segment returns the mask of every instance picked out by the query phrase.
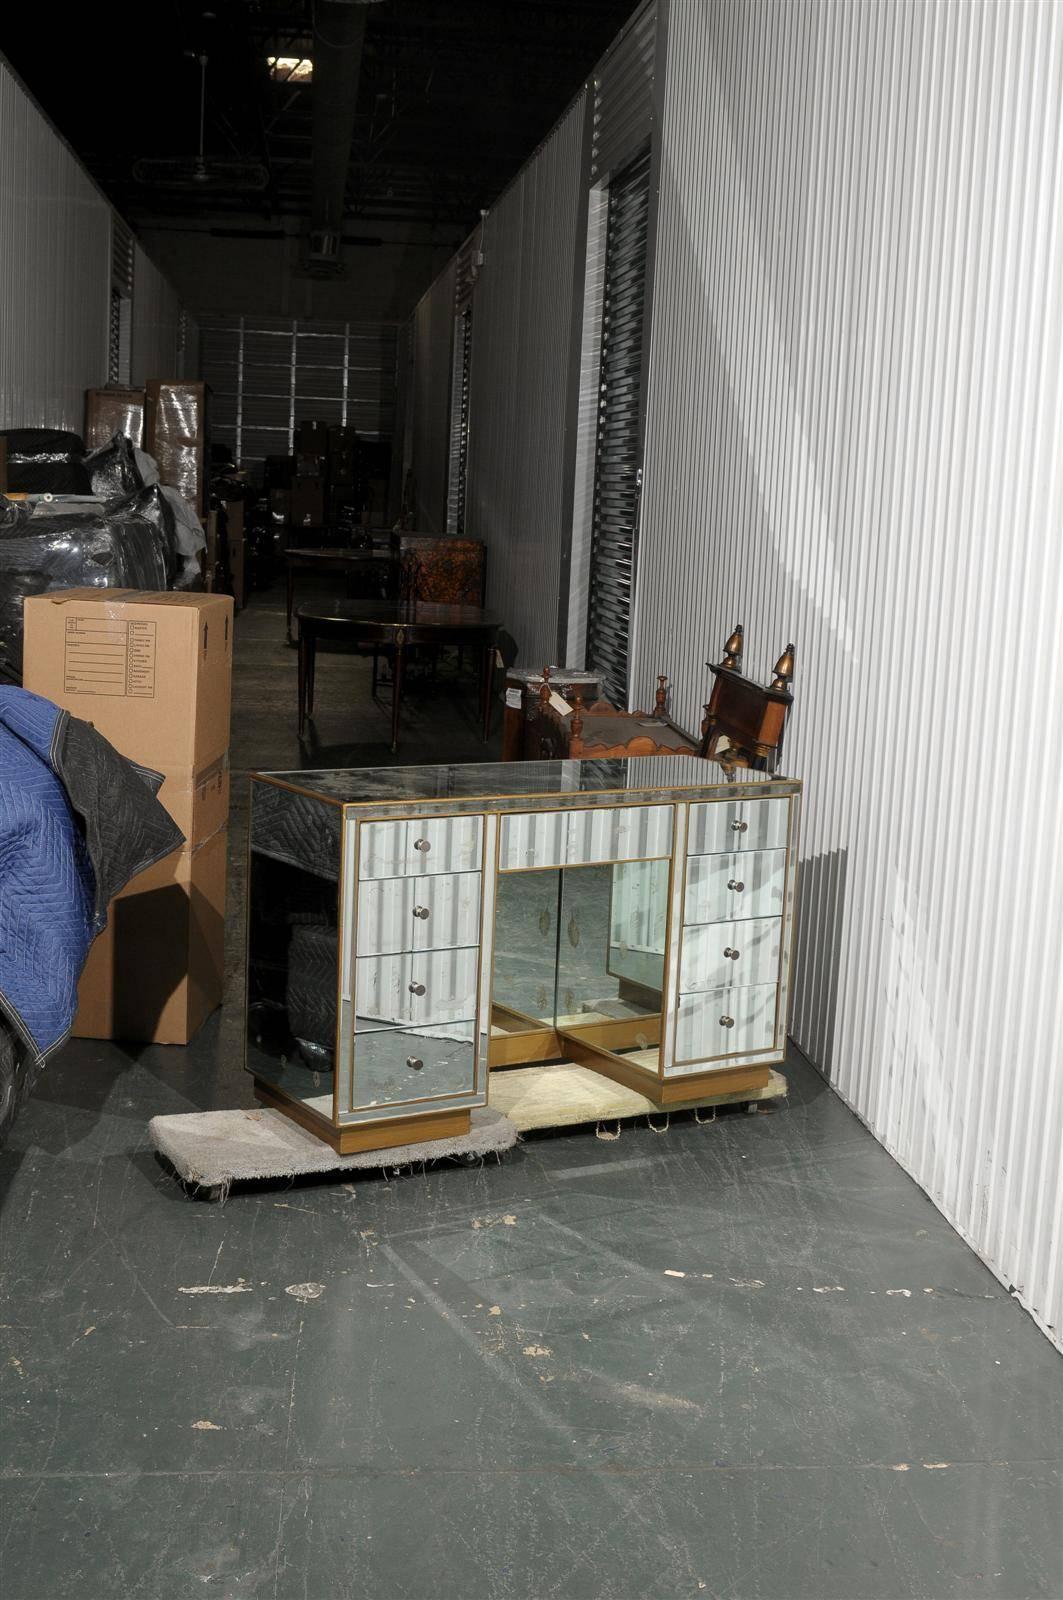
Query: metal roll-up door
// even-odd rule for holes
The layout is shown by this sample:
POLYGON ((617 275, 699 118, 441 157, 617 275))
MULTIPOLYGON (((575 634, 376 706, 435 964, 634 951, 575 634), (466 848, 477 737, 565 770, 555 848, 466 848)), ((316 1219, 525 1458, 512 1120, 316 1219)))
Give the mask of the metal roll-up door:
POLYGON ((447 534, 458 536, 465 532, 465 521, 468 447, 472 307, 468 305, 455 319, 451 404, 451 420, 450 459, 448 479, 447 534))
POLYGON ((607 696, 626 707, 629 687, 629 638, 636 566, 640 483, 640 405, 650 188, 650 150, 613 178, 609 186, 589 589, 587 662, 602 673, 607 696))
POLYGON ((391 439, 395 424, 396 328, 394 324, 302 322, 278 318, 236 318, 223 316, 204 319, 201 330, 202 377, 212 386, 211 436, 230 446, 237 461, 258 475, 267 456, 286 456, 292 451, 297 424, 305 420, 353 426, 364 439, 391 439))

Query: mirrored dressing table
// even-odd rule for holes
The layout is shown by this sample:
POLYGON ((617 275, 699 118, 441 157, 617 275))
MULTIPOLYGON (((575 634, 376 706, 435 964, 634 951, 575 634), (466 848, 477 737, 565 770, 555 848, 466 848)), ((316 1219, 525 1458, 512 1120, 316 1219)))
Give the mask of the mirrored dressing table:
POLYGON ((637 1090, 662 1107, 717 1091, 761 1088, 784 1054, 794 922, 799 782, 687 756, 254 774, 252 779, 248 900, 247 1064, 259 1096, 346 1154, 467 1132, 471 1109, 488 1103, 490 1070, 560 1060, 579 1063, 637 1090))

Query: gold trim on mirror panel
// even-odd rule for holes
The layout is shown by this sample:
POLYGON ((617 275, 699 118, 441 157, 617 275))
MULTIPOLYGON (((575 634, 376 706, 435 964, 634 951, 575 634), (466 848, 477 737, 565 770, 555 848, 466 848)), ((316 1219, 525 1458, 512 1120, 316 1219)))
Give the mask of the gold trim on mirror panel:
POLYGON ((269 1085, 256 1078, 254 1086, 256 1098, 262 1103, 280 1112, 329 1144, 339 1154, 344 1155, 445 1138, 460 1137, 470 1131, 471 1110, 463 1108, 374 1121, 341 1124, 338 1128, 299 1102, 276 1094, 269 1085))
MULTIPOLYGON (((357 1105, 357 1045, 358 1031, 354 1024, 357 1016, 355 962, 357 955, 357 897, 360 884, 361 829, 366 820, 358 816, 349 817, 345 814, 354 808, 344 805, 345 823, 354 823, 356 830, 354 853, 355 894, 352 909, 350 1070, 349 1105, 340 1115, 339 1126, 345 1128, 362 1125, 372 1113, 379 1113, 380 1107, 357 1105)), ((483 880, 486 863, 487 819, 482 812, 458 814, 481 819, 479 865, 465 870, 480 877, 480 939, 478 945, 475 999, 476 1019, 460 1019, 473 1022, 473 1087, 465 1091, 450 1091, 436 1095, 388 1103, 397 1106, 433 1103, 438 1100, 467 1102, 487 1093, 480 1089, 478 1026, 479 987, 483 948, 484 887, 483 880)), ((392 819, 398 826, 440 820, 453 820, 452 815, 415 813, 392 819)), ((407 873, 365 880, 379 883, 412 878, 418 880, 442 874, 407 873)), ((399 1024, 399 1028, 415 1026, 399 1024)), ((418 953, 405 951, 396 954, 418 953)))
POLYGON ((614 1019, 580 1024, 558 1019, 557 1030, 559 1037, 565 1039, 576 1037, 609 1050, 632 1047, 649 1050, 660 1046, 662 1016, 658 1013, 641 1018, 614 1019))
MULTIPOLYGON (((474 795, 446 798, 413 797, 386 800, 342 801, 329 797, 328 802, 361 811, 380 807, 409 808, 425 803, 489 808, 511 802, 518 806, 526 804, 537 810, 598 809, 592 797, 617 795, 650 796, 647 800, 633 799, 632 805, 659 804, 700 803, 708 790, 712 800, 782 798, 802 791, 803 780, 775 776, 757 784, 746 780, 735 783, 707 784, 690 783, 672 788, 656 785, 632 789, 607 789, 474 795), (776 786, 773 792, 765 792, 771 784, 776 786)), ((282 782, 277 786, 294 788, 296 792, 311 798, 327 799, 313 790, 299 788, 282 782)), ((277 781, 256 773, 255 778, 263 777, 263 781, 277 781)))
MULTIPOLYGON (((731 1056, 738 1056, 742 1059, 770 1055, 780 1064, 785 1056, 785 1027, 781 1041, 779 1037, 780 1006, 782 1002, 783 968, 787 961, 791 976, 794 950, 794 921, 786 919, 791 873, 796 877, 796 859, 791 848, 798 795, 768 797, 764 796, 752 798, 775 799, 787 798, 788 804, 786 862, 784 876, 786 887, 781 918, 783 929, 776 983, 776 1005, 772 1045, 756 1050, 724 1052, 719 1055, 688 1058, 675 1057, 671 1068, 678 1074, 679 1068, 726 1060, 731 1056)), ((691 855, 688 851, 684 857, 682 898, 683 916, 681 927, 705 925, 687 923, 685 915, 688 870, 691 855)), ((707 855, 726 855, 732 852, 706 852, 707 855)), ((677 987, 677 1006, 680 992, 677 987)), ((705 859, 703 854, 695 859, 705 859)), ((715 802, 696 802, 710 804, 715 802)))
POLYGON ((539 1063, 561 1059, 563 1055, 558 1035, 555 1030, 543 1028, 534 1032, 498 1035, 491 1038, 489 1046, 489 1068, 493 1071, 500 1068, 539 1063))
POLYGON ((561 1035, 561 1042, 566 1050, 566 1057, 654 1100, 664 1109, 674 1102, 687 1101, 703 1089, 709 1092, 716 1088, 735 1090, 763 1087, 769 1080, 771 1067, 758 1065, 749 1067, 719 1068, 711 1072, 659 1080, 652 1072, 639 1067, 620 1056, 565 1033, 561 1035))

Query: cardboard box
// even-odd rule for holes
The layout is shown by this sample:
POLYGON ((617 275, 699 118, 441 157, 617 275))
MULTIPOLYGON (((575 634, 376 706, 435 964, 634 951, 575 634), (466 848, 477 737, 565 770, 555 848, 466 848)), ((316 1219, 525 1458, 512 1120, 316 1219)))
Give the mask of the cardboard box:
POLYGON ((388 480, 384 478, 370 478, 367 485, 368 507, 367 521, 379 526, 385 525, 387 520, 386 515, 388 491, 388 480))
POLYGON ((148 381, 145 394, 144 449, 156 459, 162 484, 176 487, 201 520, 205 518, 208 468, 208 386, 202 382, 153 380, 148 381))
POLYGON ((198 769, 183 768, 164 770, 164 780, 158 792, 158 798, 185 836, 186 848, 196 848, 228 823, 230 804, 230 773, 227 752, 198 769))
POLYGON ((24 604, 24 685, 92 723, 124 754, 144 765, 169 774, 184 768, 199 773, 228 752, 230 724, 233 601, 224 595, 85 588, 65 590, 28 598, 24 604))
POLYGON ((232 500, 224 502, 225 524, 225 565, 228 576, 228 585, 238 611, 246 604, 246 544, 244 528, 245 518, 245 504, 243 500, 232 500))
POLYGON ((291 491, 290 506, 290 526, 296 529, 321 527, 324 523, 325 519, 324 484, 321 478, 297 478, 291 491))
POLYGON ((94 944, 79 987, 80 1007, 73 1031, 80 1036, 184 1044, 221 999, 227 829, 230 796, 229 757, 233 601, 225 595, 82 589, 35 596, 25 602, 25 686, 90 722, 125 756, 164 775, 158 797, 185 835, 186 845, 136 879, 110 907, 108 929, 94 944))
POLYGON ((111 904, 107 928, 93 944, 79 984, 79 1006, 72 1031, 76 1037, 185 1045, 220 1002, 223 991, 225 895, 228 831, 223 826, 196 849, 179 851, 138 876, 111 904))
POLYGON ((328 451, 329 430, 327 422, 304 421, 297 424, 295 432, 295 454, 301 455, 326 457, 328 451))
POLYGON ((142 447, 144 436, 145 408, 145 389, 114 386, 86 390, 84 437, 87 451, 91 451, 108 443, 116 432, 129 436, 135 446, 142 447))
POLYGON ((294 458, 290 456, 267 456, 264 461, 263 474, 263 487, 268 491, 290 489, 294 466, 294 458))

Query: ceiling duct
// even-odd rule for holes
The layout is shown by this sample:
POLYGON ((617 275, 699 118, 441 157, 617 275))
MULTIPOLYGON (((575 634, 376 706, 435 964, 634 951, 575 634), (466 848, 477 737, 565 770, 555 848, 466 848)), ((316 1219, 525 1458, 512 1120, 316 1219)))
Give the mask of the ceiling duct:
POLYGON ((313 23, 313 90, 311 208, 307 266, 313 272, 334 273, 340 270, 346 187, 361 71, 362 52, 368 6, 378 0, 315 0, 313 23))

